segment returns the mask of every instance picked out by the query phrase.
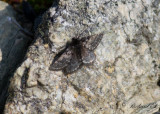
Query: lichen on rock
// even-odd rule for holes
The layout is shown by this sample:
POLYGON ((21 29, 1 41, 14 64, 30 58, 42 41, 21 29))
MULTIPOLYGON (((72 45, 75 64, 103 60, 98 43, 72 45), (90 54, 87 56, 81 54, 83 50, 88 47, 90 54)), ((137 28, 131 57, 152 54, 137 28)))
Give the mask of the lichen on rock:
POLYGON ((27 54, 27 58, 15 73, 11 81, 10 90, 10 95, 5 107, 5 113, 57 113, 100 113, 113 114, 118 113, 122 114, 149 113, 153 113, 159 110, 160 90, 157 84, 159 79, 160 71, 159 64, 160 66, 160 37, 160 28, 159 24, 160 20, 159 13, 160 10, 159 5, 155 5, 156 0, 154 1, 128 1, 130 0, 120 1, 115 0, 111 1, 107 0, 85 0, 81 1, 73 0, 60 0, 57 5, 50 8, 43 16, 42 22, 37 30, 35 35, 36 39, 34 43, 30 47, 27 54), (82 37, 94 34, 100 33, 104 32, 104 37, 95 51, 96 59, 92 66, 83 67, 74 73, 66 76, 60 71, 50 71, 49 67, 56 54, 65 48, 67 42, 71 41, 73 37, 80 35, 82 37))

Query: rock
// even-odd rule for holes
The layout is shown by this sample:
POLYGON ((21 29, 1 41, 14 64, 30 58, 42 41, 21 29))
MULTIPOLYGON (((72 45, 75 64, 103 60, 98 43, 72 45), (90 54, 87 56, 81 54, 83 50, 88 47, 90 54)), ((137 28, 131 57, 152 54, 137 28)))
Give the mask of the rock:
POLYGON ((28 50, 26 59, 19 68, 15 72, 10 84, 9 93, 10 93, 5 106, 5 113, 72 113, 100 113, 113 114, 118 113, 123 114, 133 114, 137 113, 140 114, 157 112, 160 107, 160 94, 159 96, 160 90, 158 83, 160 74, 160 28, 159 24, 160 20, 160 8, 155 3, 160 3, 156 1, 133 1, 125 0, 127 1, 90 0, 86 1, 68 0, 59 0, 57 8, 54 4, 43 16, 42 22, 39 26, 35 35, 37 39, 28 50), (50 71, 49 68, 56 54, 65 48, 66 43, 72 40, 73 37, 80 36, 80 38, 88 35, 101 33, 101 31, 105 33, 101 42, 95 51, 96 56, 96 60, 92 66, 86 66, 71 74, 66 76, 62 71, 50 71))
POLYGON ((8 90, 9 79, 13 74, 17 67, 24 58, 24 55, 26 51, 28 44, 30 41, 28 37, 18 30, 21 30, 13 23, 9 20, 7 19, 15 19, 16 15, 16 13, 11 6, 8 5, 8 4, 1 1, 0 2, 0 40, 0 114, 3 109, 6 98, 8 95, 7 89, 8 90))

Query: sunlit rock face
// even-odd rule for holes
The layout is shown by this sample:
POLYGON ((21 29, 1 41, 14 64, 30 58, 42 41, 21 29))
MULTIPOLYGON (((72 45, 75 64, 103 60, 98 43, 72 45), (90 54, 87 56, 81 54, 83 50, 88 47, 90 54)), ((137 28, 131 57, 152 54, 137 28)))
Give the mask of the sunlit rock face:
POLYGON ((158 84, 160 72, 160 27, 159 4, 158 0, 152 1, 131 1, 127 0, 125 1, 91 0, 87 1, 67 0, 60 0, 57 5, 54 4, 43 16, 43 20, 36 32, 35 36, 36 40, 30 47, 26 56, 26 60, 23 63, 17 70, 12 78, 9 91, 10 93, 5 108, 5 113, 75 113, 89 113, 87 114, 95 113, 116 114, 155 113, 159 108, 160 90, 158 84), (73 37, 80 38, 100 33, 104 32, 102 40, 94 52, 96 56, 95 62, 91 65, 82 67, 75 72, 65 76, 62 71, 51 71, 49 68, 54 58, 59 52, 65 48, 67 42, 71 42, 73 37))

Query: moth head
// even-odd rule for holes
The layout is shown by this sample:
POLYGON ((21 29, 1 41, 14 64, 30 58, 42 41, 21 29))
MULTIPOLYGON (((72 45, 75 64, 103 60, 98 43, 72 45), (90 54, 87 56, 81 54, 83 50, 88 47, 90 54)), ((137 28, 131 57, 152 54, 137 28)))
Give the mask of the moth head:
POLYGON ((72 40, 72 44, 75 45, 79 43, 79 40, 75 37, 73 37, 72 40))
POLYGON ((77 39, 77 37, 73 37, 72 40, 72 41, 76 41, 77 39))

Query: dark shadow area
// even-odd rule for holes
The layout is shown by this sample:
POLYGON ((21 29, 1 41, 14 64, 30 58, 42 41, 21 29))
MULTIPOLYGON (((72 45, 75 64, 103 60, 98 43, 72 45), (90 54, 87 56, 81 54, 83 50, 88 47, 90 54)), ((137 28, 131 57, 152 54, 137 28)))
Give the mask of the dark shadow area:
POLYGON ((160 88, 160 78, 157 83, 157 84, 160 88))
MULTIPOLYGON (((2 114, 4 109, 5 104, 8 96, 13 93, 8 93, 8 89, 10 82, 10 78, 13 77, 14 73, 20 65, 24 62, 26 53, 28 49, 28 47, 34 43, 36 39, 32 38, 26 34, 23 30, 13 23, 10 23, 6 21, 7 25, 6 23, 0 30, 0 49, 2 56, 2 60, 0 60, 0 114, 2 114)), ((23 27, 28 29, 25 30, 28 30, 34 33, 39 24, 42 21, 41 16, 37 18, 30 4, 26 3, 22 5, 24 7, 25 11, 21 12, 16 12, 19 14, 17 15, 16 16, 17 20, 21 25, 23 27), (30 11, 25 9, 30 8, 30 11), (34 16, 33 17, 29 19, 29 17, 32 16, 34 16), (30 26, 28 23, 28 22, 30 22, 30 26), (28 19, 24 19, 27 18, 28 18, 28 19)), ((12 10, 14 9, 9 8, 11 6, 7 7, 3 10, 0 11, 0 17, 4 17, 3 18, 0 18, 0 21, 7 17, 4 13, 6 9, 12 10)), ((27 77, 23 77, 22 80, 22 88, 26 86, 26 83, 27 77)), ((55 6, 54 7, 58 5, 58 1, 60 0, 51 0, 55 2, 54 3, 49 5, 55 6)), ((42 15, 42 12, 39 14, 42 15)), ((6 14, 9 16, 11 15, 6 14)), ((44 12, 47 10, 43 11, 44 12)))
POLYGON ((152 114, 160 114, 160 109, 156 112, 152 114))
MULTIPOLYGON (((27 37, 15 36, 15 38, 11 39, 12 40, 8 42, 13 42, 12 43, 13 44, 9 46, 11 47, 9 48, 7 53, 6 54, 6 49, 1 48, 2 54, 2 58, 3 58, 0 64, 0 70, 1 74, 0 79, 0 112, 1 114, 4 108, 5 102, 8 96, 8 88, 10 81, 9 83, 10 78, 11 78, 18 67, 24 60, 25 55, 29 45, 30 45, 31 41, 27 37)), ((8 47, 7 45, 6 47, 8 47)), ((9 45, 10 43, 8 44, 9 45)))
MULTIPOLYGON (((8 11, 9 12, 12 10, 10 6, 7 6, 5 9, 0 11, 1 16, 0 14, 1 20, 0 18, 1 23, 2 21, 5 22, 1 24, 0 35, 0 49, 1 53, 0 70, 0 114, 4 113, 3 112, 6 100, 9 94, 8 92, 8 88, 10 83, 10 79, 13 75, 16 70, 23 61, 28 48, 31 43, 33 39, 27 36, 22 32, 20 28, 13 23, 8 20, 7 21, 7 16, 12 16, 14 15, 8 15, 8 11)), ((14 17, 10 17, 12 18, 14 17)))

